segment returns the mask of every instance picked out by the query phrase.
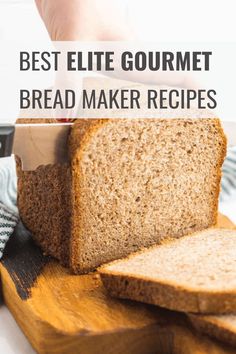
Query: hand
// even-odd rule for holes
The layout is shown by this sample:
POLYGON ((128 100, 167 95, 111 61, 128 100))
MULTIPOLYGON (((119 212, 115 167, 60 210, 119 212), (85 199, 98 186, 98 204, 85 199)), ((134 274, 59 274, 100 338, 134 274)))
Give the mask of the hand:
MULTIPOLYGON (((138 39, 133 31, 129 26, 125 18, 125 5, 123 1, 119 0, 39 0, 35 0, 40 14, 44 22, 50 36, 53 41, 124 41, 138 39)), ((148 84, 174 86, 186 88, 195 88, 199 86, 193 79, 191 74, 179 72, 174 73, 162 72, 121 72, 117 71, 117 78, 137 82, 148 84)), ((75 87, 79 93, 82 86, 82 79, 77 75, 72 85, 67 77, 67 73, 61 71, 57 73, 55 87, 62 89, 65 87, 75 87)), ((66 117, 71 118, 75 116, 74 109, 72 113, 59 109, 59 111, 54 110, 55 118, 59 118, 66 117)), ((75 107, 76 112, 78 107, 75 107)))
POLYGON ((84 40, 89 41, 127 40, 132 39, 133 35, 125 20, 125 9, 121 1, 115 0, 53 0, 35 0, 41 17, 44 22, 50 36, 53 41, 77 41, 84 40))

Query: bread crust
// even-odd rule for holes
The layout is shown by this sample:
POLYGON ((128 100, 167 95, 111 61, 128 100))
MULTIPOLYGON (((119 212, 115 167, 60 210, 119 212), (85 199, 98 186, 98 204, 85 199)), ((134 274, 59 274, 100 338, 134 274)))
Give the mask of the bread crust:
POLYGON ((218 210, 219 199, 221 187, 221 182, 222 172, 221 168, 223 164, 224 160, 226 156, 227 150, 227 138, 225 134, 220 120, 216 118, 215 122, 218 126, 219 132, 223 140, 222 151, 221 159, 217 167, 218 169, 218 179, 217 190, 218 198, 215 199, 215 203, 214 207, 215 213, 215 221, 213 225, 211 226, 217 226, 218 210))
POLYGON ((82 219, 83 211, 81 207, 80 199, 81 193, 81 184, 82 174, 79 173, 80 167, 80 163, 83 158, 83 153, 87 145, 92 138, 94 133, 101 127, 105 124, 109 123, 109 119, 85 119, 75 123, 71 132, 69 140, 69 149, 71 161, 72 185, 70 190, 73 190, 72 199, 72 216, 71 235, 69 251, 70 253, 70 267, 74 273, 78 273, 83 274, 88 272, 94 270, 94 268, 90 268, 83 262, 82 257, 82 246, 80 236, 80 231, 82 228, 82 219))

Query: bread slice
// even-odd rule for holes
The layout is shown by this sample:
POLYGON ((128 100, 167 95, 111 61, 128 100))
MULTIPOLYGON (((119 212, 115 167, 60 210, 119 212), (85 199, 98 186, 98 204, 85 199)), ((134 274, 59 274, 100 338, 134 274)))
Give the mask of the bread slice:
POLYGON ((159 243, 168 235, 178 238, 191 232, 201 230, 216 224, 221 173, 221 168, 226 150, 226 140, 219 119, 113 119, 89 120, 79 119, 73 126, 68 144, 70 155, 70 163, 66 165, 52 165, 39 167, 36 171, 28 172, 22 171, 18 159, 18 203, 22 220, 26 226, 32 233, 34 238, 46 253, 58 258, 63 264, 68 265, 77 273, 85 273, 106 262, 123 257, 144 247, 159 243))
MULTIPOLYGON (((173 345, 169 347, 167 351, 163 351, 157 352, 160 354, 205 354, 235 354, 235 349, 231 347, 223 345, 224 344, 219 342, 213 341, 205 336, 195 332, 188 323, 184 326, 169 326, 171 325, 165 327, 166 331, 169 335, 170 339, 172 336, 172 341, 173 345)), ((166 334, 165 332, 160 334, 162 335, 164 340, 168 343, 166 339, 166 334)))
POLYGON ((115 296, 137 300, 161 306, 170 309, 179 311, 199 313, 228 313, 236 311, 236 231, 232 230, 212 228, 177 240, 173 240, 140 252, 125 259, 106 265, 100 269, 102 280, 105 286, 112 295, 115 296))
POLYGON ((236 347, 236 314, 216 315, 198 315, 190 314, 189 317, 194 327, 198 330, 226 343, 236 347))

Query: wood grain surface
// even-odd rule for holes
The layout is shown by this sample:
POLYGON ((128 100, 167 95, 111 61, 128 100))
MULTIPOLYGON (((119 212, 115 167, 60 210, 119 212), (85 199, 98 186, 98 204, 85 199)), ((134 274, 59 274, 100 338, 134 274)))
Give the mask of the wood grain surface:
MULTIPOLYGON (((195 332, 187 318, 184 314, 180 314, 155 307, 129 301, 119 300, 109 297, 102 285, 99 276, 95 273, 84 275, 71 275, 68 270, 49 257, 44 257, 40 250, 32 241, 29 234, 19 227, 9 243, 2 263, 0 265, 3 297, 6 304, 27 337, 38 353, 96 354, 191 354, 233 354, 236 350, 224 346, 195 332)), ((219 216, 219 226, 230 228, 235 227, 227 218, 219 216)))

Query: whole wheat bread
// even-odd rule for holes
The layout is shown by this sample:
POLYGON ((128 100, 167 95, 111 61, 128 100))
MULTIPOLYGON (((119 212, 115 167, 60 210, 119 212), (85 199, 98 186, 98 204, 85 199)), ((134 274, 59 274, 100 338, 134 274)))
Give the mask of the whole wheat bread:
POLYGON ((212 228, 192 235, 186 236, 178 240, 173 240, 143 251, 131 256, 126 259, 117 261, 102 267, 100 271, 103 283, 110 293, 115 296, 137 300, 179 311, 199 313, 228 313, 236 311, 236 231, 232 230, 212 228))
MULTIPOLYGON (((123 119, 107 120, 79 119, 73 126, 68 145, 70 153, 70 163, 62 166, 56 165, 41 166, 34 172, 22 172, 19 158, 17 162, 18 184, 18 203, 21 217, 25 225, 32 233, 34 238, 46 253, 58 258, 63 264, 68 265, 76 272, 85 273, 106 262, 123 257, 143 247, 159 243, 168 235, 178 238, 189 233, 207 228, 216 223, 222 163, 226 152, 226 140, 219 119, 123 119)), ((33 119, 31 123, 38 122, 33 119)))
POLYGON ((236 347, 236 314, 214 315, 200 315, 190 314, 189 317, 194 327, 198 330, 226 343, 236 347))
MULTIPOLYGON (((172 335, 172 343, 173 343, 172 347, 169 347, 167 351, 160 351, 160 354, 221 354, 235 354, 235 349, 231 347, 222 345, 220 342, 213 341, 205 336, 195 332, 188 323, 184 326, 169 326, 171 325, 165 327, 166 331, 169 335, 169 339, 172 335)), ((163 341, 167 342, 165 332, 161 333, 163 337, 163 341)))

